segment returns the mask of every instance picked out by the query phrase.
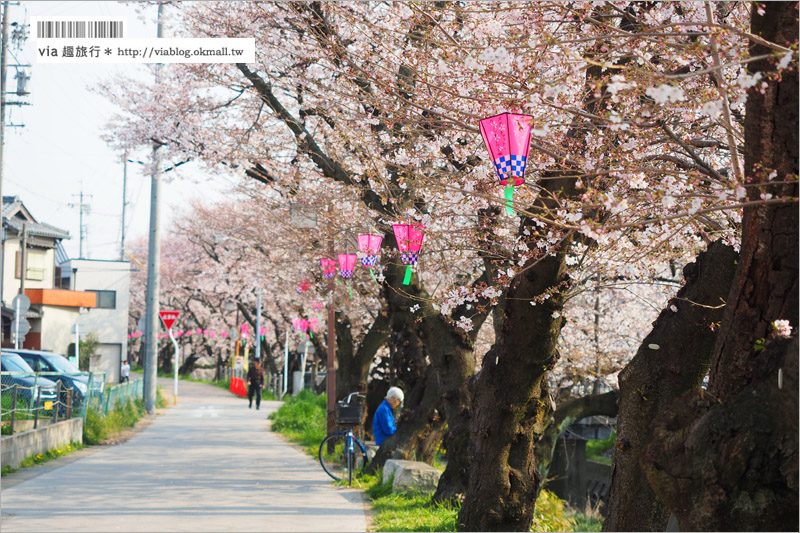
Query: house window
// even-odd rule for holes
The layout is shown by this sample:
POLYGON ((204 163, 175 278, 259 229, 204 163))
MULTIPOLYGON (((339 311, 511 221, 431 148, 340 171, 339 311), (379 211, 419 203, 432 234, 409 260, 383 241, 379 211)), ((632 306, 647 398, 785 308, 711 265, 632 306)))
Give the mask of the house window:
MULTIPOLYGON (((26 258, 27 264, 26 280, 39 281, 44 280, 46 252, 28 249, 26 258)), ((20 252, 16 252, 16 260, 15 277, 19 279, 22 268, 22 260, 20 252)))
POLYGON ((96 308, 107 309, 116 309, 116 291, 104 290, 90 290, 87 292, 94 292, 96 295, 96 308))

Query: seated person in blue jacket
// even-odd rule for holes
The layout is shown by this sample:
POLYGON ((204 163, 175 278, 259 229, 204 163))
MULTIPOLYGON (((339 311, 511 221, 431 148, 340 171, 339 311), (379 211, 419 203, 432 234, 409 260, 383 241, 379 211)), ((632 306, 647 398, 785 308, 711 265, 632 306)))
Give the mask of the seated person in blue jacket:
POLYGON ((384 440, 396 432, 396 426, 393 413, 394 409, 404 401, 404 393, 399 387, 391 387, 387 392, 385 398, 376 411, 373 420, 373 431, 375 443, 378 447, 382 444, 384 440))

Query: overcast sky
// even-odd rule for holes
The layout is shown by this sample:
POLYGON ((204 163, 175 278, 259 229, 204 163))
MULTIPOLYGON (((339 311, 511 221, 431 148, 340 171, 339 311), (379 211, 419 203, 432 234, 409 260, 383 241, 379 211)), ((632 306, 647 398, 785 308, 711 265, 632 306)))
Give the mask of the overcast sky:
MULTIPOLYGON (((21 51, 12 48, 8 63, 31 64, 31 95, 25 98, 9 95, 9 100, 31 102, 30 107, 7 106, 6 124, 24 124, 24 127, 7 127, 6 132, 2 192, 5 196, 18 195, 36 219, 69 231, 72 237, 63 243, 71 258, 79 255, 79 195, 82 188, 92 211, 85 217, 88 233, 84 246, 90 259, 118 259, 120 254, 123 166, 120 154, 113 152, 101 138, 103 127, 114 112, 114 107, 103 97, 88 90, 92 85, 119 72, 145 76, 151 75, 144 65, 83 65, 37 64, 34 55, 35 43, 32 36, 21 51)), ((9 9, 9 22, 30 23, 30 16, 123 16, 127 23, 127 36, 131 38, 156 38, 155 6, 149 7, 147 20, 141 20, 132 6, 115 2, 64 2, 24 2, 9 9)), ((162 235, 173 212, 195 197, 217 202, 226 185, 220 178, 214 181, 201 175, 196 165, 190 163, 181 167, 180 173, 162 186, 162 235)), ((126 213, 126 243, 148 234, 150 204, 150 178, 142 175, 140 165, 129 163, 127 192, 129 204, 126 213)), ((15 91, 14 67, 8 69, 8 90, 15 91)), ((143 159, 144 153, 131 159, 143 159)))

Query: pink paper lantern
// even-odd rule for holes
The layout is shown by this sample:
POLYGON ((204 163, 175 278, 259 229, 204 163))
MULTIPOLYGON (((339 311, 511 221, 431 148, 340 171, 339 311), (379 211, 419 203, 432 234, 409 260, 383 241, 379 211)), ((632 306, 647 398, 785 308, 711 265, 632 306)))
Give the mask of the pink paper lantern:
POLYGON ((210 338, 212 338, 212 339, 216 337, 216 333, 215 332, 211 332, 210 334, 210 338))
POLYGON ((300 294, 306 291, 311 287, 311 283, 306 279, 304 278, 300 283, 295 291, 299 294, 300 294))
POLYGON ((323 308, 323 304, 320 302, 316 302, 312 304, 313 309, 318 310, 319 310, 323 308))
POLYGON ((341 275, 343 279, 351 279, 355 265, 358 258, 356 254, 338 254, 338 261, 341 275))
POLYGON ((366 234, 362 234, 357 236, 359 251, 365 254, 361 259, 362 266, 369 268, 375 266, 380 247, 382 242, 383 236, 379 235, 366 234))
POLYGON ((208 336, 209 332, 208 329, 204 329, 203 331, 203 335, 206 336, 208 336))
POLYGON ((324 279, 333 279, 336 271, 337 262, 331 259, 325 258, 321 258, 321 264, 323 268, 323 275, 324 279))
POLYGON ((220 333, 220 336, 223 338, 227 338, 228 334, 228 332, 226 331, 224 331, 220 333))
POLYGON ((513 216, 515 213, 513 207, 513 197, 514 187, 524 183, 524 175, 526 167, 530 144, 532 117, 525 115, 509 113, 503 113, 498 115, 481 120, 479 124, 481 133, 501 184, 506 185, 505 192, 505 201, 507 213, 513 216))
POLYGON ((196 332, 197 332, 198 335, 202 335, 203 331, 201 328, 197 328, 196 332))
POLYGON ((418 260, 418 256, 424 239, 423 226, 418 223, 413 223, 409 224, 393 224, 393 228, 396 240, 401 253, 401 259, 403 264, 408 265, 415 265, 418 260))
POLYGON ((479 122, 481 134, 488 150, 501 184, 506 185, 521 185, 524 181, 524 176, 530 145, 532 116, 510 113, 503 113, 498 115, 486 118, 479 122), (514 183, 508 183, 510 178, 514 183))

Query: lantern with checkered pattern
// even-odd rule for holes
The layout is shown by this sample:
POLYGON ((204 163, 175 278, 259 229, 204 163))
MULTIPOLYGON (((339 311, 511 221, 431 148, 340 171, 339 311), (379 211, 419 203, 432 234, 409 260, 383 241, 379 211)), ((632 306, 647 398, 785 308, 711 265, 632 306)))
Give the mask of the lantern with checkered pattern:
POLYGON ((355 265, 358 258, 356 254, 338 254, 338 261, 341 277, 344 279, 349 279, 352 277, 355 265))
POLYGON ((333 279, 335 275, 337 262, 331 259, 325 258, 321 258, 321 264, 323 268, 323 275, 324 279, 333 279))
POLYGON ((504 113, 486 118, 479 122, 481 134, 491 158, 501 184, 506 186, 505 192, 506 210, 511 215, 515 215, 512 205, 513 197, 513 188, 524 183, 524 176, 529 152, 531 133, 531 122, 533 117, 526 115, 510 113, 504 113))
POLYGON ((375 266, 377 258, 383 238, 382 235, 362 234, 357 236, 359 251, 365 255, 360 259, 363 267, 371 268, 375 266))
POLYGON ((393 224, 393 229, 399 250, 401 251, 401 260, 407 267, 403 282, 404 286, 410 283, 412 268, 418 261, 418 257, 424 237, 423 231, 424 227, 418 223, 411 223, 409 224, 393 224))
POLYGON ((302 293, 307 291, 311 286, 311 284, 308 280, 304 278, 300 283, 295 291, 299 294, 303 294, 302 293))

